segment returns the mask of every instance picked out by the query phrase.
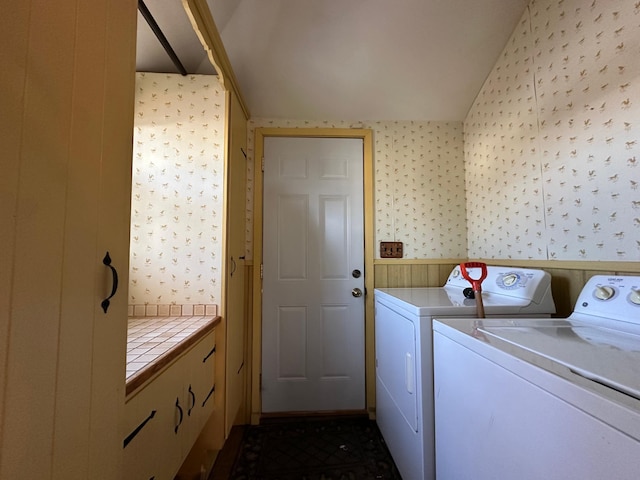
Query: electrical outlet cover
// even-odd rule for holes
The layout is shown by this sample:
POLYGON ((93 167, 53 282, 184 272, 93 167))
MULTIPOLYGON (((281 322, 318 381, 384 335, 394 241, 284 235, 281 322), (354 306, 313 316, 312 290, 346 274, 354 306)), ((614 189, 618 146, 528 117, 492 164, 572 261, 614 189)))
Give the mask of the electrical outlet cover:
POLYGON ((380 242, 380 258, 403 258, 403 242, 380 242))

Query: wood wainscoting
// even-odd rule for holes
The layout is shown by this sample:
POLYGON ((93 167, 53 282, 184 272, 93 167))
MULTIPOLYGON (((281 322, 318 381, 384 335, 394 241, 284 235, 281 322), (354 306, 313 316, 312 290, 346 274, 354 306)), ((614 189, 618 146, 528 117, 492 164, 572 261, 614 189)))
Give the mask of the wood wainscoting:
MULTIPOLYGON (((478 259, 490 265, 501 265, 525 268, 537 268, 548 272, 552 277, 552 291, 557 310, 556 317, 566 317, 572 313, 577 297, 589 278, 595 275, 609 274, 614 275, 640 275, 640 262, 541 261, 529 260, 512 260, 478 259)), ((431 287, 443 286, 449 274, 455 265, 468 260, 464 259, 420 260, 401 259, 403 260, 374 260, 374 284, 376 288, 431 287)))
POLYGON ((406 288, 429 287, 440 287, 444 285, 449 275, 455 266, 467 260, 464 259, 423 260, 374 260, 374 284, 375 288, 406 288))

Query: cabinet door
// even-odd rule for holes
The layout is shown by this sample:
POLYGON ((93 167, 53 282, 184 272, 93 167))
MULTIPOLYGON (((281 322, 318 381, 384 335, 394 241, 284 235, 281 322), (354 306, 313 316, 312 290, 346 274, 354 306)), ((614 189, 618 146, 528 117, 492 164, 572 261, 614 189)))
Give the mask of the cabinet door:
POLYGON ((226 358, 225 405, 225 438, 231 428, 241 406, 244 403, 246 327, 244 254, 246 249, 246 159, 247 121, 236 95, 232 92, 228 92, 228 111, 229 141, 227 155, 227 236, 226 243, 228 262, 226 278, 226 298, 224 314, 226 329, 226 341, 225 354, 226 358))
POLYGON ((211 331, 194 348, 190 358, 189 384, 187 388, 187 410, 190 432, 187 449, 190 450, 192 446, 212 412, 215 404, 215 372, 216 346, 215 331, 211 331))
POLYGON ((74 478, 111 479, 120 477, 126 324, 126 293, 128 262, 128 228, 136 20, 135 0, 98 0, 94 2, 24 0, 4 10, 1 22, 7 40, 1 48, 5 62, 4 104, 0 130, 9 134, 2 142, 8 166, 0 209, 5 233, 2 237, 2 292, 0 310, 0 364, 2 413, 0 478, 74 478), (121 290, 106 315, 99 306, 112 289, 112 276, 102 260, 108 250, 120 275, 121 290))
POLYGON ((185 405, 182 384, 183 380, 182 357, 149 383, 143 390, 127 401, 125 408, 126 436, 124 451, 124 474, 122 478, 126 480, 145 480, 150 478, 172 480, 182 461, 182 453, 181 440, 185 418, 185 405))

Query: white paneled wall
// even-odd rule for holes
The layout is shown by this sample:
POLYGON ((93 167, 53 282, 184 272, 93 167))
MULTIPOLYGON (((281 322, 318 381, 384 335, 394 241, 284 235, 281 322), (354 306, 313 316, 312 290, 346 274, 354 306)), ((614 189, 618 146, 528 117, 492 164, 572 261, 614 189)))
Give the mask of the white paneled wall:
POLYGON ((526 11, 472 107, 464 125, 469 251, 469 257, 494 258, 609 261, 639 261, 640 256, 640 100, 640 4, 636 0, 533 0, 526 11))
POLYGON ((215 76, 138 73, 136 81, 136 103, 134 139, 129 304, 220 304, 221 294, 220 275, 223 234, 222 225, 225 125, 225 93, 215 76))

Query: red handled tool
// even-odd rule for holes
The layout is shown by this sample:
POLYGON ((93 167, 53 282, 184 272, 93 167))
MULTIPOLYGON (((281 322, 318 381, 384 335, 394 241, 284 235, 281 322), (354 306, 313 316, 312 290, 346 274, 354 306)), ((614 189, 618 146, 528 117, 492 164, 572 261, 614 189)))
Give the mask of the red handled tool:
POLYGON ((475 295, 477 310, 477 318, 485 318, 484 308, 482 298, 481 287, 482 281, 487 277, 487 265, 480 262, 468 262, 459 264, 462 276, 471 283, 475 295), (467 270, 473 268, 481 268, 481 273, 480 278, 476 279, 471 278, 467 270))

